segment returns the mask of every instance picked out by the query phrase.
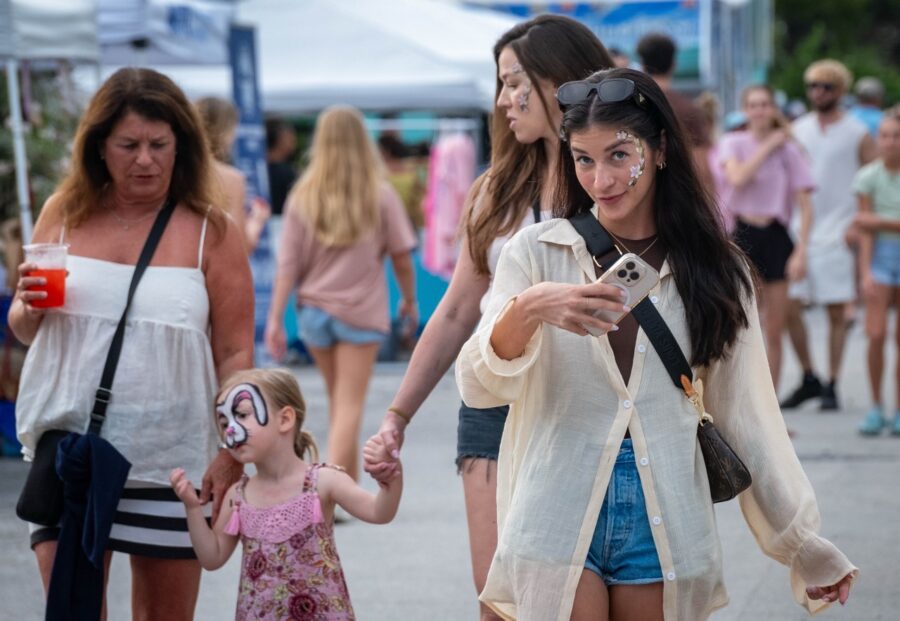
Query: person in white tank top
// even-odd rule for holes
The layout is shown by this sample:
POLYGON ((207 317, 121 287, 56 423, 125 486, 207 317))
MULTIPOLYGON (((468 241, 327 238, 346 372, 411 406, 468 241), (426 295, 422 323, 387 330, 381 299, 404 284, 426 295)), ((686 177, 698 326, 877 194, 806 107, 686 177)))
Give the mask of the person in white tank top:
MULTIPOLYGON (((124 305, 134 267, 158 212, 172 200, 176 206, 152 259, 134 294, 107 414, 101 432, 132 464, 119 504, 106 551, 107 576, 112 550, 130 554, 132 577, 132 616, 185 621, 193 618, 201 572, 185 526, 172 526, 172 518, 185 520, 183 506, 168 486, 168 471, 185 463, 191 481, 202 486, 201 499, 216 517, 227 489, 240 478, 243 467, 224 451, 218 451, 212 402, 219 382, 253 363, 253 286, 241 231, 222 209, 209 206, 213 192, 210 159, 197 114, 180 89, 167 77, 152 70, 130 68, 117 71, 100 87, 83 114, 77 131, 70 172, 41 210, 31 242, 40 243, 63 241, 69 245, 65 299, 62 307, 47 309, 34 306, 47 292, 29 289, 43 285, 45 279, 30 275, 36 264, 20 264, 16 295, 9 314, 9 325, 18 339, 31 346, 23 369, 17 411, 17 432, 26 453, 33 451, 44 430, 85 431, 106 355, 124 305)), ((31 524, 32 544, 46 591, 60 530, 31 524)))
POLYGON ((793 133, 810 158, 816 188, 812 195, 813 211, 813 224, 809 235, 806 279, 791 284, 787 324, 790 338, 803 370, 801 384, 780 404, 783 409, 795 408, 808 399, 821 397, 821 410, 835 410, 839 407, 835 387, 840 368, 847 328, 845 306, 856 298, 854 255, 845 240, 845 235, 852 222, 856 212, 852 183, 856 171, 875 157, 875 144, 865 127, 841 108, 841 100, 852 81, 851 73, 838 61, 827 59, 810 64, 804 75, 807 95, 813 110, 793 123, 793 133), (829 321, 829 380, 823 384, 815 373, 810 354, 802 313, 803 305, 825 304, 829 321))

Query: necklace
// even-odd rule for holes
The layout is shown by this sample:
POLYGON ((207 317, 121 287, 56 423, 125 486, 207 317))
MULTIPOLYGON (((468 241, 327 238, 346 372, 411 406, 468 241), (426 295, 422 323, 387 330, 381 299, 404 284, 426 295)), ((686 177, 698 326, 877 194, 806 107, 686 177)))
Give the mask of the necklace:
MULTIPOLYGON (((608 230, 607 233, 618 243, 613 246, 618 252, 620 256, 624 255, 622 248, 624 248, 626 252, 631 252, 623 242, 608 230)), ((637 254, 638 257, 641 257, 655 245, 659 238, 657 234, 652 241, 644 250, 637 254)), ((602 270, 606 270, 598 261, 596 257, 592 256, 593 263, 602 270)))
POLYGON ((123 218, 117 213, 113 204, 111 203, 109 207, 109 210, 115 219, 117 220, 124 230, 128 230, 133 226, 150 218, 158 214, 158 213, 166 203, 163 201, 163 204, 153 211, 142 216, 136 219, 127 219, 123 218))

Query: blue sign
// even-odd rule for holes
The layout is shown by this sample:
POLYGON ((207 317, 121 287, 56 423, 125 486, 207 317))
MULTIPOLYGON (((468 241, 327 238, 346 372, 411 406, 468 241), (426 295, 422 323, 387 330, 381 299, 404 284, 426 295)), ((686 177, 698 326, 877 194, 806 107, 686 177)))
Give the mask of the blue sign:
MULTIPOLYGON (((233 79, 233 98, 240 115, 233 150, 233 164, 245 174, 247 182, 247 205, 258 199, 270 202, 266 160, 266 149, 263 116, 257 73, 255 30, 251 27, 231 25, 229 41, 229 54, 233 79)), ((261 235, 257 246, 250 258, 250 265, 253 277, 255 298, 255 356, 257 366, 265 366, 269 361, 263 342, 266 322, 272 294, 275 268, 269 228, 267 224, 261 235)))

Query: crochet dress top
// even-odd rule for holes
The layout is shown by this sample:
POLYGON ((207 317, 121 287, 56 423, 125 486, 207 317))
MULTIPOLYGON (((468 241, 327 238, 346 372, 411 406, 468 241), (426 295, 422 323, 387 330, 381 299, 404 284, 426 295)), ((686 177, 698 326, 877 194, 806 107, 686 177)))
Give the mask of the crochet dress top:
POLYGON ((333 524, 324 522, 317 486, 318 471, 323 467, 337 467, 324 464, 313 464, 308 468, 301 492, 290 500, 270 507, 258 508, 247 503, 243 493, 248 479, 245 474, 239 485, 231 517, 225 529, 226 534, 240 535, 243 547, 242 565, 236 615, 236 621, 264 620, 321 621, 349 621, 355 619, 344 576, 334 542, 333 524))

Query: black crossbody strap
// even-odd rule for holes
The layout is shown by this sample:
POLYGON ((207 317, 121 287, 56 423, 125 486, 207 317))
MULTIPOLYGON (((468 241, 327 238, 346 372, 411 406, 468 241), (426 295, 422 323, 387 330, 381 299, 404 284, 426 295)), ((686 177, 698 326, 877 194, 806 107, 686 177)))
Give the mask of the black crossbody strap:
POLYGON ((175 201, 169 198, 157 216, 140 255, 131 280, 125 307, 112 340, 103 371, 100 384, 95 396, 95 400, 90 419, 89 433, 99 434, 105 419, 106 411, 112 396, 111 390, 122 348, 127 316, 135 291, 140 280, 151 260, 175 207, 175 201))
MULTIPOLYGON (((681 379, 682 374, 693 382, 693 373, 677 341, 660 314, 649 298, 645 298, 630 311, 647 335, 662 361, 675 386, 680 390, 684 389, 681 379)), ((598 260, 613 248, 613 243, 608 233, 591 212, 585 211, 570 217, 569 220, 578 233, 584 238, 589 252, 598 260)))

